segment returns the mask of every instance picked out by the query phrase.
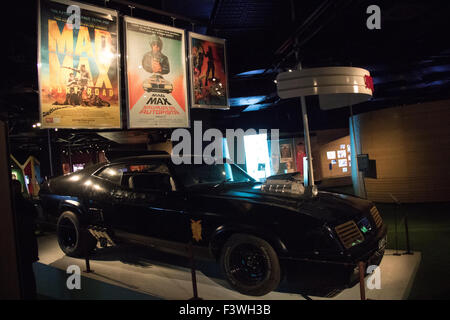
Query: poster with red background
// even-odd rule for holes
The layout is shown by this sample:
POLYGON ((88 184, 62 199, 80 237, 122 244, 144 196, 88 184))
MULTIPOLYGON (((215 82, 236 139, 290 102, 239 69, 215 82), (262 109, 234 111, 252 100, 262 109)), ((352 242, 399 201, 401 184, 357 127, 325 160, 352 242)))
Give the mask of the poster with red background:
POLYGON ((212 37, 190 32, 189 35, 189 51, 190 69, 191 91, 191 104, 193 108, 202 108, 229 109, 228 100, 228 87, 226 61, 226 55, 225 40, 223 39, 212 37))

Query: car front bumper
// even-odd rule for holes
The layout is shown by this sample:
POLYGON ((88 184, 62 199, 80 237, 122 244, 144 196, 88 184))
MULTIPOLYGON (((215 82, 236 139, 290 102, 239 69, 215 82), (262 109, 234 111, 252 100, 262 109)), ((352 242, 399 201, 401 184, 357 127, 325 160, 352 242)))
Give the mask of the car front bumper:
MULTIPOLYGON (((384 255, 386 240, 387 228, 383 225, 376 236, 359 248, 355 248, 348 259, 316 259, 294 258, 280 258, 280 262, 284 273, 284 281, 281 286, 292 292, 298 292, 309 295, 330 297, 345 289, 353 286, 359 282, 359 271, 358 262, 364 262, 366 270, 369 266, 373 265, 378 266, 381 262, 384 255)), ((364 276, 368 276, 367 271, 364 276)))

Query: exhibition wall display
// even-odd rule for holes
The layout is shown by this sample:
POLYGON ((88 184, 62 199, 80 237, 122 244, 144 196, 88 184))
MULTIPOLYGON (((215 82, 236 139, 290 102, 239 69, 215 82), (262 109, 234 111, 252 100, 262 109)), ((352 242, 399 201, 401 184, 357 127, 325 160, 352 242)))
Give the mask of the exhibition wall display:
POLYGON ((350 137, 351 136, 347 135, 340 138, 326 143, 318 146, 317 158, 316 158, 319 163, 319 170, 321 173, 321 179, 336 178, 347 177, 351 176, 351 169, 352 163, 351 158, 350 137))
POLYGON ((129 128, 172 128, 189 126, 189 113, 186 84, 187 76, 185 58, 185 34, 184 30, 129 17, 124 17, 125 27, 126 51, 127 101, 128 124, 129 128))
POLYGON ((38 61, 40 104, 40 117, 43 128, 65 128, 80 129, 121 128, 120 97, 120 80, 118 34, 118 15, 116 11, 101 8, 74 2, 61 0, 53 1, 41 0, 38 12, 38 61), (73 16, 77 11, 78 7, 80 11, 79 18, 73 16))
POLYGON ((225 40, 195 33, 189 32, 190 81, 191 85, 190 95, 191 97, 191 106, 194 108, 204 108, 229 109, 228 100, 228 77, 226 65, 226 53, 225 40))

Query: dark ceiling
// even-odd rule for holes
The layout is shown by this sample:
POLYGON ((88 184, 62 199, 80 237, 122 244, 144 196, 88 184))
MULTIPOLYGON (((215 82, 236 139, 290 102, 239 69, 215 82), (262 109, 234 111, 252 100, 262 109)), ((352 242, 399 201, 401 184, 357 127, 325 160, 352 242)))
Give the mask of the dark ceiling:
MULTIPOLYGON (((279 72, 296 67, 298 60, 305 67, 352 65, 369 69, 374 78, 375 90, 373 100, 354 107, 356 113, 392 106, 450 97, 450 44, 448 35, 450 31, 450 1, 406 1, 402 0, 366 1, 333 0, 311 1, 277 0, 168 0, 150 1, 136 0, 133 16, 172 25, 171 16, 176 18, 174 22, 177 27, 224 38, 227 42, 231 110, 227 111, 192 110, 191 119, 209 119, 212 124, 220 128, 279 128, 287 132, 302 131, 298 101, 294 99, 280 101, 276 94, 276 86, 273 81, 279 72), (374 4, 381 8, 381 30, 370 30, 366 27, 367 7, 374 4), (171 13, 166 16, 144 10, 145 6, 171 13)), ((18 142, 21 138, 37 141, 33 136, 46 138, 45 133, 30 135, 23 132, 32 131, 31 124, 38 121, 37 60, 36 1, 18 2, 7 10, 6 19, 2 19, 4 39, 2 49, 2 71, 0 95, 1 110, 8 112, 13 140, 18 142)), ((312 130, 343 127, 348 126, 348 109, 323 112, 318 109, 316 100, 309 98, 308 103, 312 130)), ((101 6, 105 5, 117 9, 124 15, 131 14, 127 1, 115 0, 93 0, 85 2, 101 6)), ((63 136, 71 134, 68 130, 60 130, 58 135, 63 136)))

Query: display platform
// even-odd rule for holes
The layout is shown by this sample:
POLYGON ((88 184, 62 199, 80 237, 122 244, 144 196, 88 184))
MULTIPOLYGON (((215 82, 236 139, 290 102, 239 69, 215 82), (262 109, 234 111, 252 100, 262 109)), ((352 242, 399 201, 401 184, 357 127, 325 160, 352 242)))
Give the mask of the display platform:
MULTIPOLYGON (((186 300, 193 297, 190 263, 188 259, 148 249, 129 246, 113 247, 96 250, 90 260, 90 267, 93 273, 85 273, 86 267, 85 260, 65 256, 58 246, 57 240, 54 234, 38 237, 39 253, 40 261, 34 264, 38 294, 55 299, 155 299, 186 300), (81 289, 69 290, 66 285, 67 280, 70 275, 65 272, 70 265, 78 265, 82 271, 81 276, 81 289)), ((398 300, 407 299, 421 260, 421 252, 416 252, 412 255, 393 256, 393 250, 387 250, 380 267, 381 271, 381 289, 366 289, 366 295, 367 299, 384 300, 398 300)), ((305 300, 303 296, 297 293, 279 291, 273 292, 261 297, 254 297, 243 295, 231 289, 221 274, 219 265, 212 261, 196 261, 198 294, 200 298, 207 300, 253 300, 305 300)), ((332 299, 315 297, 311 299, 338 300, 360 300, 360 289, 358 285, 343 291, 332 299)))

